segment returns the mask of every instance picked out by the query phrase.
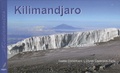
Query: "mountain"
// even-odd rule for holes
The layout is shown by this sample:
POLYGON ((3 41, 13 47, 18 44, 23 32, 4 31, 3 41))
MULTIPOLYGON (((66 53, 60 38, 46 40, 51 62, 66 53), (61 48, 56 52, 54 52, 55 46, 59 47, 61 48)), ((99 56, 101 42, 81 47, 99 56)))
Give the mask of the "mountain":
POLYGON ((74 27, 66 24, 62 24, 60 25, 59 25, 55 27, 51 28, 54 29, 64 29, 68 30, 79 29, 79 28, 74 27))
POLYGON ((57 34, 45 36, 32 37, 24 39, 24 40, 17 42, 19 43, 13 44, 8 46, 8 53, 10 54, 14 54, 22 52, 33 51, 43 50, 50 49, 56 49, 61 48, 72 47, 76 47, 91 46, 96 44, 97 43, 102 42, 106 42, 110 40, 115 38, 115 37, 119 36, 119 29, 113 28, 108 28, 110 29, 96 30, 81 32, 67 33, 57 34))

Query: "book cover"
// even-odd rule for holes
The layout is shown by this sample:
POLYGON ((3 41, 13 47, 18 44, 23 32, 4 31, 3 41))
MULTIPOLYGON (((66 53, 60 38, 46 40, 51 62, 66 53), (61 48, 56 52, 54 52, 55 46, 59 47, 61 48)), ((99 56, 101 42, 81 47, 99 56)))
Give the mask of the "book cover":
POLYGON ((0 73, 119 73, 120 71, 120 15, 120 0, 0 0, 0 56, 0 73))

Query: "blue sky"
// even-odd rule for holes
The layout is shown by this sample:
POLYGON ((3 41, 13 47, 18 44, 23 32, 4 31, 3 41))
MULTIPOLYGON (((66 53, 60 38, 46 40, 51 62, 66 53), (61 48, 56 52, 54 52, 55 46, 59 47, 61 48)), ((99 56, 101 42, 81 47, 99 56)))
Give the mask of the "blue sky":
POLYGON ((61 24, 68 24, 73 26, 90 27, 120 27, 120 0, 8 0, 8 28, 23 28, 28 27, 41 25, 50 26, 55 26, 61 24), (71 15, 65 15, 61 17, 61 16, 53 14, 49 15, 43 15, 39 14, 35 15, 23 14, 24 15, 16 14, 14 12, 14 7, 17 6, 29 6, 42 8, 43 7, 53 7, 63 6, 69 8, 79 8, 83 11, 78 15, 73 14, 71 15))

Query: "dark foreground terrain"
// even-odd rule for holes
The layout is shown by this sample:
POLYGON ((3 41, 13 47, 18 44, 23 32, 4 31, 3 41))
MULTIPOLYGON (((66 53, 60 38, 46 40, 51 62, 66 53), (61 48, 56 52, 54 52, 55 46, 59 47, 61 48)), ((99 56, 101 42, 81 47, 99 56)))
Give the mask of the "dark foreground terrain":
POLYGON ((62 48, 55 50, 37 51, 35 52, 28 52, 20 53, 16 55, 9 59, 8 63, 8 67, 9 73, 120 73, 120 37, 116 38, 115 39, 105 43, 97 43, 97 46, 87 47, 64 48, 64 49, 62 48))

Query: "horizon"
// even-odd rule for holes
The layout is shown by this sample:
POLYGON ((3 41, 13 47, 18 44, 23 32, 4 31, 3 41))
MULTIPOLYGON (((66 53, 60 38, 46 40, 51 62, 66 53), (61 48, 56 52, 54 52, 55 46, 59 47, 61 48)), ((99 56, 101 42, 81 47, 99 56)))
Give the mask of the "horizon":
MULTIPOLYGON (((51 0, 53 1, 47 0, 40 0, 42 1, 34 0, 36 1, 31 0, 27 1, 23 0, 8 0, 7 7, 7 12, 8 23, 7 27, 8 31, 7 35, 17 35, 23 37, 22 35, 28 36, 45 35, 43 34, 47 35, 53 33, 60 33, 48 29, 53 27, 58 26, 62 24, 66 24, 69 25, 73 27, 81 28, 85 30, 91 30, 107 28, 120 28, 120 8, 119 10, 120 4, 120 0, 90 0, 92 1, 86 0, 73 0, 75 1, 67 0, 51 0), (62 16, 55 14, 15 14, 14 9, 15 6, 31 6, 35 8, 55 8, 59 6, 63 6, 67 8, 79 8, 81 9, 81 13, 79 14, 66 14, 63 16, 62 16), (48 30, 43 30, 44 28, 48 30)), ((17 37, 15 36, 14 36, 15 38, 17 37)), ((84 30, 79 30, 82 31, 84 30)), ((9 37, 8 38, 9 40, 9 37)))

